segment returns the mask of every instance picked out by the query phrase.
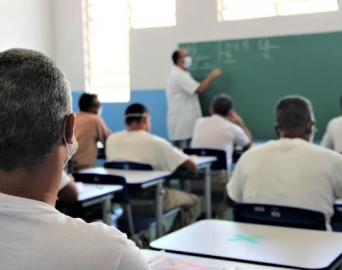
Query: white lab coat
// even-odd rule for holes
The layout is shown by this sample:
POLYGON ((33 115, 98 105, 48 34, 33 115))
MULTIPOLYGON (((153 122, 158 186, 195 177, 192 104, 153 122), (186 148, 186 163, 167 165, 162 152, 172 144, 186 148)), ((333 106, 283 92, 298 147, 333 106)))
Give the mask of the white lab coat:
POLYGON ((168 117, 168 127, 169 137, 171 141, 191 139, 193 135, 193 132, 196 121, 202 116, 199 100, 196 91, 200 84, 200 83, 193 79, 190 73, 182 69, 177 66, 173 66, 167 84, 168 117))

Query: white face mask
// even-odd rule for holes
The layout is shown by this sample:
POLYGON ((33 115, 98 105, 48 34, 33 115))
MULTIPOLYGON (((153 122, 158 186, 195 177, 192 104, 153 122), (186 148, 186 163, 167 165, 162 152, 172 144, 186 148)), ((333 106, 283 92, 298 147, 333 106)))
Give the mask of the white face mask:
POLYGON ((192 58, 191 56, 187 56, 185 57, 184 58, 184 67, 185 69, 189 69, 191 67, 192 63, 192 58))
POLYGON ((103 109, 101 106, 98 110, 97 114, 100 118, 102 115, 103 109))
POLYGON ((63 138, 67 149, 67 155, 64 166, 65 167, 68 162, 73 156, 76 152, 78 148, 78 143, 75 136, 73 136, 73 142, 72 144, 68 144, 66 141, 65 137, 63 138))

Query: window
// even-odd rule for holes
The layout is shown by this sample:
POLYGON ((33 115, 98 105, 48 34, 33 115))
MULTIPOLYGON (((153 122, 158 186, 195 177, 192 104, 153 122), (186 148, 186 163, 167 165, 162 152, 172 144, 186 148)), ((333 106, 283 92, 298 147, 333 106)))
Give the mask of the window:
POLYGON ((129 52, 129 32, 130 26, 128 18, 129 10, 125 0, 84 0, 84 30, 85 52, 86 82, 86 91, 98 94, 99 98, 101 102, 126 102, 130 100, 129 52))
POLYGON ((83 0, 84 20, 85 74, 86 72, 86 92, 97 93, 101 102, 128 102, 130 99, 130 79, 129 56, 129 32, 131 28, 137 29, 155 27, 175 26, 176 22, 176 7, 175 0, 83 0))
POLYGON ((314 13, 336 11, 339 9, 338 0, 218 0, 218 15, 219 21, 226 21, 248 19, 265 17, 269 17, 293 15, 314 13))
POLYGON ((176 5, 175 0, 129 0, 130 14, 130 18, 131 26, 133 29, 150 28, 161 27, 176 26, 176 5))

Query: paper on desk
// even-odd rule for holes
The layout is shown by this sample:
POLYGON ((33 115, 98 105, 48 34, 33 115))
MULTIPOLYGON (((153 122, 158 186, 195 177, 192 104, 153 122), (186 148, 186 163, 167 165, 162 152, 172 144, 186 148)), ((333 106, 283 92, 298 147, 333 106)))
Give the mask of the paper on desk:
POLYGON ((187 261, 175 258, 165 257, 163 257, 159 259, 150 264, 152 270, 225 270, 221 268, 219 268, 207 267, 195 264, 192 263, 187 261))

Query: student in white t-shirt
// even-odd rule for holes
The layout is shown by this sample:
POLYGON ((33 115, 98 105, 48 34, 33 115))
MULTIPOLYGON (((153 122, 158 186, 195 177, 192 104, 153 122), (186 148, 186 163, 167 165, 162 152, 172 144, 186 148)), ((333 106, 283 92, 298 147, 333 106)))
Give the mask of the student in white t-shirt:
POLYGON ((62 173, 62 176, 59 188, 58 197, 63 202, 71 204, 77 202, 78 198, 78 191, 76 186, 72 175, 68 175, 64 170, 62 173))
POLYGON ((334 211, 333 206, 336 199, 342 197, 342 155, 311 143, 314 135, 314 117, 311 102, 304 98, 295 96, 286 97, 279 101, 276 107, 276 133, 280 139, 271 141, 260 146, 253 148, 244 154, 238 162, 232 177, 228 184, 227 189, 230 199, 235 202, 254 203, 262 203, 276 205, 282 205, 310 209, 324 213, 328 224, 334 211))
MULTIPOLYGON (((334 118, 328 123, 326 131, 322 140, 321 145, 325 147, 336 151, 340 153, 342 153, 342 116, 341 116, 334 118)), ((341 114, 342 112, 342 95, 340 98, 340 104, 341 114)))
MULTIPOLYGON (((224 93, 213 98, 210 110, 212 115, 208 117, 201 118, 196 122, 192 141, 191 148, 206 148, 226 151, 227 167, 229 171, 232 161, 232 156, 235 144, 241 146, 247 149, 250 147, 252 140, 252 136, 241 117, 234 111, 231 98, 224 93)), ((215 214, 220 217, 223 217, 227 208, 225 201, 220 199, 225 197, 225 187, 228 180, 228 176, 227 172, 217 171, 212 171, 211 179, 212 181, 211 189, 213 193, 213 199, 217 194, 221 194, 219 198, 214 200, 212 207, 215 214)), ((198 182, 191 182, 192 189, 202 193, 204 187, 198 182)))
POLYGON ((0 120, 0 256, 1 270, 39 270, 52 269, 75 270, 105 270, 150 269, 138 249, 126 236, 116 229, 102 224, 88 224, 79 219, 73 219, 62 214, 54 208, 62 176, 63 167, 78 147, 73 135, 75 116, 72 111, 71 91, 64 74, 48 57, 36 51, 23 49, 12 49, 0 53, 0 105, 1 109, 0 120))
POLYGON ((194 131, 193 138, 191 145, 192 148, 211 148, 225 151, 227 155, 227 168, 229 169, 232 162, 232 155, 234 150, 234 146, 237 145, 241 146, 245 148, 249 148, 252 142, 252 136, 249 130, 240 116, 234 111, 232 101, 229 95, 222 94, 213 98, 210 111, 211 111, 212 116, 199 119, 196 123, 194 131))
MULTIPOLYGON (((192 171, 196 169, 196 164, 185 154, 171 145, 168 141, 149 133, 150 129, 150 116, 146 107, 141 104, 132 104, 126 109, 125 116, 125 122, 128 129, 121 132, 115 133, 109 136, 106 142, 106 156, 108 161, 126 161, 142 163, 151 165, 154 170, 170 171, 172 172, 181 166, 192 171)), ((182 207, 184 214, 184 220, 186 224, 190 224, 196 218, 195 214, 198 214, 199 200, 195 195, 190 194, 177 190, 165 189, 163 201, 163 210, 166 211, 176 207, 182 207)), ((133 209, 133 212, 142 212, 146 214, 152 214, 156 212, 154 204, 151 208, 133 209)))

